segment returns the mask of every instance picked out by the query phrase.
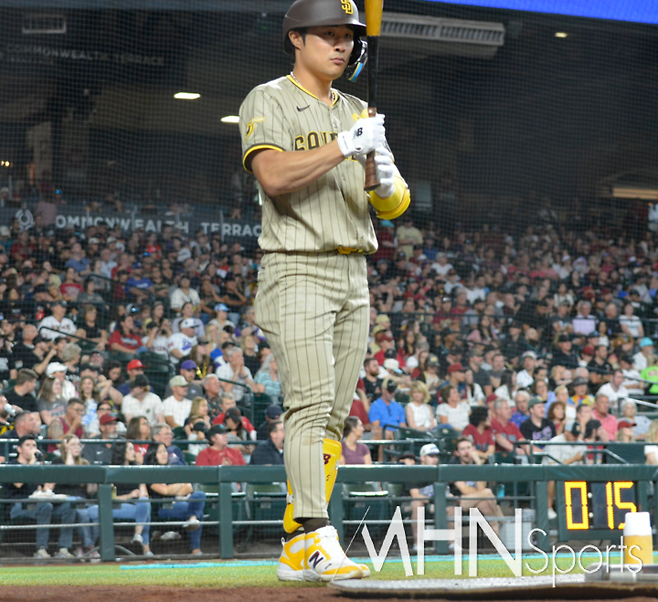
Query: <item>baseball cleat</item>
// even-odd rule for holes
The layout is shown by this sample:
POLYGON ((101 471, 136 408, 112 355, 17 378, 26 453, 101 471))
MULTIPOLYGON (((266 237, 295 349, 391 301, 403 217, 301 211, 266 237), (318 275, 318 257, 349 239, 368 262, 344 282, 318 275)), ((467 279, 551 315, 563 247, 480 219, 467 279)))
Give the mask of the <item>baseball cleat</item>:
POLYGON ((370 574, 368 567, 355 563, 347 557, 339 542, 337 533, 334 527, 326 526, 313 532, 306 534, 306 543, 304 567, 303 573, 305 581, 326 581, 367 578, 370 574))
POLYGON ((282 539, 282 551, 277 569, 277 578, 282 581, 304 581, 304 570, 305 544, 306 534, 300 531, 300 534, 286 542, 285 539, 282 539))

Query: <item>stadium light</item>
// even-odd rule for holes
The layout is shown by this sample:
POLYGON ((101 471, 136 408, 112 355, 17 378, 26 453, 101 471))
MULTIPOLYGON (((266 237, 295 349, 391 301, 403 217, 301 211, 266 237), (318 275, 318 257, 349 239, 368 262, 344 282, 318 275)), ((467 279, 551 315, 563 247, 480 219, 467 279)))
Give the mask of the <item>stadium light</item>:
POLYGON ((565 32, 557 32, 553 35, 558 38, 567 38, 568 36, 569 35, 565 32))
POLYGON ((219 120, 223 123, 232 124, 238 124, 239 122, 239 116, 235 115, 229 115, 224 117, 219 120))
POLYGON ((198 93, 183 92, 179 92, 173 95, 175 99, 184 100, 194 100, 200 98, 201 95, 198 93))

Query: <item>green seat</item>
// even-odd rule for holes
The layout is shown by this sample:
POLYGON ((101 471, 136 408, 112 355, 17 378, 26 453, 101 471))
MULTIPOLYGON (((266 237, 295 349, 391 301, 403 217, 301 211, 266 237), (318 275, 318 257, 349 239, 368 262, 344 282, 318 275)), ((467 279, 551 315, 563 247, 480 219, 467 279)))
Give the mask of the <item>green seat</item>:
POLYGON ((190 465, 195 465, 196 460, 197 456, 196 454, 193 454, 188 451, 183 451, 184 458, 187 464, 190 465))
POLYGON ((421 441, 414 441, 409 443, 408 446, 396 446, 396 451, 400 452, 405 451, 411 452, 418 456, 423 445, 433 442, 437 442, 433 435, 425 431, 421 431, 405 427, 398 427, 395 432, 395 438, 399 440, 423 440, 421 441))
MULTIPOLYGON (((345 510, 345 519, 360 521, 365 517, 366 521, 384 521, 390 518, 390 503, 388 490, 381 491, 377 483, 367 482, 366 483, 350 484, 343 484, 342 490, 343 496, 343 503, 345 510)), ((379 532, 382 528, 381 524, 369 525, 369 530, 374 533, 379 532)))
POLYGON ((188 443, 181 443, 181 441, 187 441, 187 434, 184 428, 179 426, 172 429, 173 438, 176 446, 178 446, 184 453, 188 448, 188 443))
MULTIPOLYGON (((608 444, 607 449, 608 451, 613 453, 629 464, 645 464, 646 460, 644 452, 644 444, 632 443, 624 443, 618 442, 608 444)), ((608 454, 607 459, 607 464, 623 464, 619 460, 608 454)))

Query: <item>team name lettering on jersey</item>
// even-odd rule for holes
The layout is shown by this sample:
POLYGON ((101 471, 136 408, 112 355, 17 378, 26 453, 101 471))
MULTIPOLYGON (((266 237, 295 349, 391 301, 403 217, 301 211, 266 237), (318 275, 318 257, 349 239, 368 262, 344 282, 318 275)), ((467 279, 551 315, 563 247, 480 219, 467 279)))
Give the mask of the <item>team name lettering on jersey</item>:
POLYGON ((312 150, 330 142, 337 138, 337 132, 318 132, 312 131, 308 133, 309 134, 296 136, 294 140, 295 150, 297 151, 312 150))

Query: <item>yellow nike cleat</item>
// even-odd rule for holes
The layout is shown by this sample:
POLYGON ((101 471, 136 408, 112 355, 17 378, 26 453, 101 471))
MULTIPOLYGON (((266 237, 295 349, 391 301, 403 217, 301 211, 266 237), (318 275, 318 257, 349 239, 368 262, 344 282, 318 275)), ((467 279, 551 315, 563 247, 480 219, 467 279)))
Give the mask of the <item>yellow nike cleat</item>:
POLYGON ((337 533, 334 527, 326 526, 313 532, 306 534, 306 543, 303 575, 306 581, 326 581, 369 578, 370 572, 367 566, 355 563, 346 556, 339 542, 337 533))
POLYGON ((305 545, 306 534, 300 531, 300 534, 286 542, 283 538, 282 543, 283 548, 277 569, 277 578, 282 581, 304 581, 304 571, 305 545))
MULTIPOLYGON (((327 439, 323 439, 323 454, 325 477, 325 496, 328 504, 332 494, 336 480, 338 467, 342 450, 342 444, 338 441, 327 439)), ((288 480, 287 485, 287 505, 284 513, 283 524, 285 532, 290 533, 294 533, 297 529, 301 528, 301 524, 297 523, 294 519, 294 498, 290 483, 288 480)))

